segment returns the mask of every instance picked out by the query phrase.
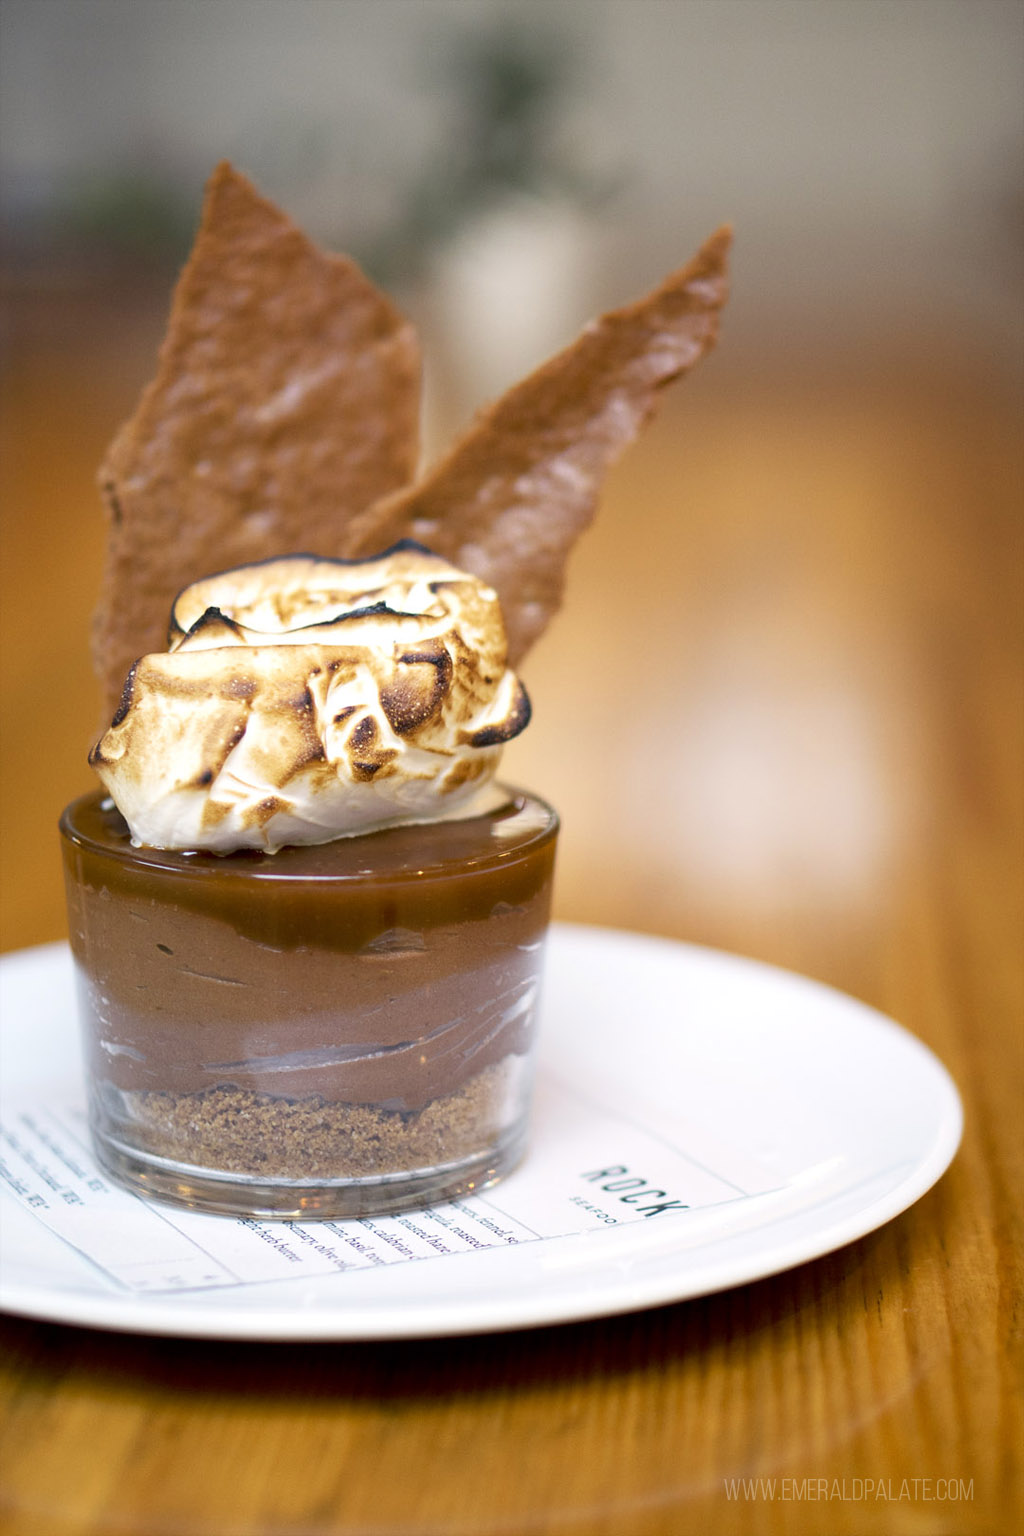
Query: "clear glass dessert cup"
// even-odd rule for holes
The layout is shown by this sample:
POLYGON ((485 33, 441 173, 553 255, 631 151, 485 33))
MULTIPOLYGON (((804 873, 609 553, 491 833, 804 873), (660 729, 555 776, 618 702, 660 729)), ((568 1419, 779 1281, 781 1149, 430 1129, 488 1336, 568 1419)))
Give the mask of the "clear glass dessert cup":
POLYGON ((538 1001, 558 827, 557 813, 534 796, 509 789, 507 800, 486 815, 386 830, 278 853, 190 854, 134 848, 119 812, 98 792, 73 802, 61 818, 71 946, 75 958, 93 1141, 103 1167, 130 1189, 195 1209, 260 1218, 346 1218, 437 1203, 485 1188, 513 1167, 524 1151, 531 1095, 538 1001))

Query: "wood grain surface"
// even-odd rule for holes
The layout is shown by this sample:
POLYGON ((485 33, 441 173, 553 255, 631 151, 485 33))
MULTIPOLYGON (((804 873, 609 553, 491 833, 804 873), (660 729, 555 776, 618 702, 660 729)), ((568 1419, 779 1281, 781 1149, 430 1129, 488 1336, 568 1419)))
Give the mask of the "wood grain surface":
MULTIPOLYGON (((8 1318, 2 1322, 3 1461, 0 1526, 11 1536, 661 1536, 679 1533, 1003 1533, 1021 1520, 1020 1277, 1022 934, 1021 440, 1018 391, 978 357, 896 345, 870 362, 718 355, 669 401, 657 424, 614 474, 600 517, 573 560, 567 608, 526 666, 536 719, 508 756, 508 773, 554 799, 564 814, 557 916, 662 934, 756 956, 834 984, 897 1018, 939 1054, 961 1086, 967 1119, 963 1145, 949 1173, 908 1213, 839 1252, 768 1280, 645 1313, 505 1336, 350 1346, 234 1345, 121 1336, 8 1318)), ((63 802, 91 783, 84 756, 97 719, 86 645, 103 539, 93 468, 147 371, 160 319, 127 307, 115 327, 64 320, 25 331, 10 352, 4 386, 3 944, 9 950, 62 936, 65 924, 54 823, 63 802)))

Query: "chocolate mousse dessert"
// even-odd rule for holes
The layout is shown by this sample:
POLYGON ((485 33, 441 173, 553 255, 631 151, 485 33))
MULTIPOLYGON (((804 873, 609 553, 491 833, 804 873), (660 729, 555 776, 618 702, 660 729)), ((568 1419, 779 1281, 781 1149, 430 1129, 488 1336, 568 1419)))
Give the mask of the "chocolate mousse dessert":
POLYGON ((122 816, 97 793, 72 804, 63 820, 71 926, 80 963, 80 997, 95 1130, 106 1166, 154 1194, 245 1214, 359 1214, 427 1201, 488 1184, 520 1155, 530 1091, 530 1067, 557 829, 555 814, 535 797, 512 793, 484 813, 449 822, 406 825, 321 845, 222 856, 133 848, 122 816))
POLYGON ((635 305, 600 318, 572 345, 482 413, 438 465, 416 478, 417 344, 409 326, 349 260, 323 253, 229 166, 213 175, 193 253, 180 279, 156 376, 112 446, 101 476, 109 513, 108 562, 93 648, 109 721, 89 757, 104 787, 65 810, 61 832, 89 1082, 91 1131, 101 1163, 131 1188, 204 1210, 264 1217, 357 1216, 443 1200, 489 1185, 517 1162, 525 1143, 558 818, 542 800, 497 782, 502 747, 528 725, 531 706, 515 669, 560 605, 568 550, 593 515, 604 473, 651 413, 659 391, 711 348, 726 290, 727 230, 717 232, 692 262, 635 305))

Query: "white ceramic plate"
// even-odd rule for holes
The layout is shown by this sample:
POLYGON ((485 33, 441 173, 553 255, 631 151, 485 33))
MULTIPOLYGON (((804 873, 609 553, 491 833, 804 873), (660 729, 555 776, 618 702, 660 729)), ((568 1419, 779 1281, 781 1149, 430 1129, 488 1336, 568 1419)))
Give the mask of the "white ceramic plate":
MULTIPOLYGON (((119 1288, 6 1192, 0 1229, 0 1305, 12 1312, 50 1321, 157 1334, 264 1340, 344 1340, 426 1337, 512 1329, 591 1318, 682 1300, 758 1279, 830 1252, 874 1230, 909 1207, 941 1176, 957 1150, 962 1124, 961 1102, 946 1070, 915 1037, 868 1007, 811 981, 746 960, 653 937, 557 924, 550 940, 539 1082, 583 1083, 591 1099, 614 1103, 626 1118, 655 1125, 666 1145, 692 1123, 708 1127, 735 1163, 761 1169, 760 1193, 680 1214, 429 1261, 224 1289, 134 1293, 119 1288)), ((65 945, 50 945, 0 959, 3 1094, 46 1102, 82 1101, 70 963, 65 945)), ((536 1179, 552 1141, 541 1092, 533 1147, 524 1170, 509 1177, 536 1179)))

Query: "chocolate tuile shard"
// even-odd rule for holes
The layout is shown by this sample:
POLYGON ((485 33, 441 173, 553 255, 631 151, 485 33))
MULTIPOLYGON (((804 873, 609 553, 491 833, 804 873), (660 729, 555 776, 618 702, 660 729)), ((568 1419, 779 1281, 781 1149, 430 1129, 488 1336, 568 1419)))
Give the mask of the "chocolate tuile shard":
POLYGON ((577 340, 480 413, 460 440, 424 478, 356 515, 346 537, 347 553, 367 555, 409 536, 492 585, 501 600, 509 643, 509 664, 515 667, 542 633, 561 604, 568 556, 577 538, 593 519, 605 474, 653 413, 661 390, 694 367, 716 342, 719 313, 727 298, 731 230, 725 225, 709 238, 692 261, 639 301, 590 323, 577 340))
POLYGON ((197 240, 177 286, 155 377, 111 445, 99 478, 109 512, 108 558, 93 634, 94 663, 102 688, 106 720, 116 708, 129 667, 141 655, 164 650, 168 612, 177 591, 213 570, 311 547, 327 558, 347 554, 349 520, 414 477, 419 453, 420 353, 413 329, 352 261, 322 252, 280 210, 260 196, 245 177, 224 162, 210 176, 197 240))

